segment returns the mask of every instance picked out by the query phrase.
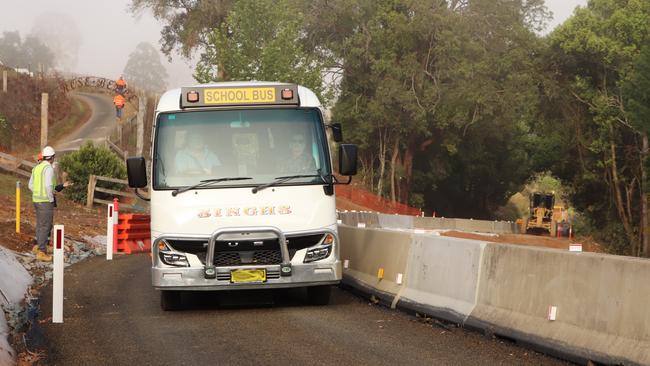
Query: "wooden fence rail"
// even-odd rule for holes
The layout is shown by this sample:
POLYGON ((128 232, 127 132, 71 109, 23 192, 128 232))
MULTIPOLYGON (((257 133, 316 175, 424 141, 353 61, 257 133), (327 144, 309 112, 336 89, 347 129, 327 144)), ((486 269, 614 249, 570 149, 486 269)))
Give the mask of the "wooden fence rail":
POLYGON ((29 178, 31 175, 31 171, 36 165, 36 163, 25 160, 19 159, 9 154, 4 153, 0 152, 0 167, 7 171, 18 174, 25 177, 29 178))
MULTIPOLYGON (((95 192, 100 192, 123 197, 138 198, 134 193, 124 191, 120 191, 102 187, 98 187, 97 183, 101 181, 127 185, 129 181, 125 180, 95 175, 90 175, 89 179, 87 195, 87 207, 92 207, 93 203, 108 204, 112 204, 112 201, 95 198, 95 192)), ((141 206, 132 205, 124 203, 120 203, 120 207, 123 207, 133 209, 141 209, 141 206)))

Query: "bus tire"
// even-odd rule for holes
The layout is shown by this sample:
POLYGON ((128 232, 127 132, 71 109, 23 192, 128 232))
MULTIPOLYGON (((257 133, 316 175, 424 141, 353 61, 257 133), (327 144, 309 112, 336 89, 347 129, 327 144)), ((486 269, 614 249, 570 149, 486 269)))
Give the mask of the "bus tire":
POLYGON ((330 301, 331 289, 331 285, 326 285, 322 286, 313 286, 307 288, 307 294, 309 303, 313 305, 328 305, 330 301))
POLYGON ((182 302, 181 295, 180 291, 162 290, 160 296, 160 301, 162 311, 172 311, 181 309, 182 302))

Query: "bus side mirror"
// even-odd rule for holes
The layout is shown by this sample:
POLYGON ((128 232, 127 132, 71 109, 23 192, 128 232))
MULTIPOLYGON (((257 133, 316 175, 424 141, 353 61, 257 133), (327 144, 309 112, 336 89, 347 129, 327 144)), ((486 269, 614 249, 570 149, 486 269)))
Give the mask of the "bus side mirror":
POLYGON ((132 157, 127 159, 127 165, 128 183, 129 187, 134 188, 143 188, 147 186, 146 166, 144 157, 132 157))
POLYGON ((343 142, 342 127, 340 123, 334 123, 329 125, 332 131, 334 141, 337 142, 343 142))
POLYGON ((357 146, 353 144, 339 144, 339 172, 341 175, 348 176, 357 175, 357 146))

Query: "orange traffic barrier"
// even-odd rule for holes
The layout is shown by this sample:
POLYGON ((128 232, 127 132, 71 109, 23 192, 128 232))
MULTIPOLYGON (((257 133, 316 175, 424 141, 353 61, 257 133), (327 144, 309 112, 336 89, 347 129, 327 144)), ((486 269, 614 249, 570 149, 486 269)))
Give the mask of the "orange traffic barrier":
POLYGON ((119 223, 117 226, 117 244, 113 251, 129 254, 143 252, 147 252, 151 250, 150 231, 150 216, 142 214, 119 214, 119 223))

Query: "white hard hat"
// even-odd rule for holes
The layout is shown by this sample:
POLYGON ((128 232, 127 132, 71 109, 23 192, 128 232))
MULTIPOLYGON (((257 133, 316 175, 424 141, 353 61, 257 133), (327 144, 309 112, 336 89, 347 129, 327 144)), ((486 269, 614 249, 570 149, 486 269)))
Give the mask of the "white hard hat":
POLYGON ((43 150, 42 152, 43 158, 47 158, 51 157, 55 155, 55 150, 50 146, 46 146, 43 150))

